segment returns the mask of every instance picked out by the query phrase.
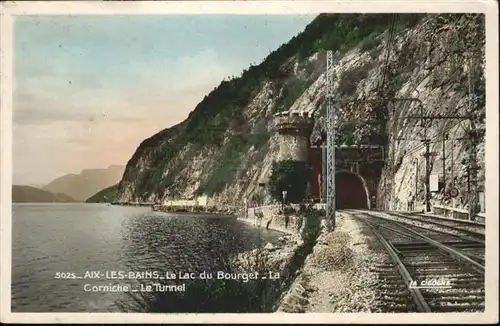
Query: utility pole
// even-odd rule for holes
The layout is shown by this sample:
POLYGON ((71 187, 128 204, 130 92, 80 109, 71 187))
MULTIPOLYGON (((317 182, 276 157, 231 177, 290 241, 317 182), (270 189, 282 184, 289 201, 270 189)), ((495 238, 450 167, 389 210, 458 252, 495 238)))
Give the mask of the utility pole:
MULTIPOLYGON (((451 149, 452 149, 451 154, 451 187, 454 188, 455 188, 454 166, 454 159, 455 145, 454 138, 452 135, 451 142, 452 142, 451 149)), ((452 200, 452 207, 455 208, 456 204, 455 196, 452 200)))
POLYGON ((425 157, 425 207, 426 205, 425 211, 430 213, 431 209, 431 205, 430 201, 431 197, 430 190, 430 176, 431 172, 430 165, 430 139, 428 139, 428 129, 427 122, 428 122, 425 118, 425 113, 422 105, 420 108, 420 120, 424 129, 424 135, 425 153, 424 155, 425 157))
POLYGON ((431 205, 430 201, 431 197, 430 192, 430 172, 431 174, 430 167, 430 140, 426 138, 424 139, 425 147, 425 154, 424 154, 426 162, 425 163, 426 176, 425 179, 425 198, 426 212, 430 212, 431 210, 431 205))
POLYGON ((414 203, 418 197, 419 181, 419 163, 418 156, 415 160, 415 166, 416 170, 415 175, 415 187, 414 200, 413 199, 414 203))
MULTIPOLYGON (((425 159, 425 176, 424 180, 425 184, 425 211, 430 213, 431 209, 431 205, 430 198, 431 200, 430 187, 430 175, 431 171, 430 166, 430 157, 434 154, 430 152, 430 142, 431 140, 426 137, 422 139, 417 140, 425 143, 425 152, 423 155, 425 159)), ((415 190, 416 194, 414 195, 416 199, 418 188, 418 180, 419 176, 418 169, 418 159, 417 161, 416 183, 415 190)), ((397 138, 400 140, 410 140, 412 139, 401 138, 397 138)))
POLYGON ((396 194, 395 178, 396 170, 395 172, 396 164, 396 147, 395 142, 392 142, 391 145, 392 149, 391 164, 391 178, 392 180, 390 188, 390 202, 389 209, 394 211, 398 210, 395 202, 396 194))
POLYGON ((327 185, 326 211, 327 227, 331 232, 335 227, 335 171, 335 113, 333 103, 333 51, 327 51, 326 91, 327 109, 327 169, 326 173, 327 185))
POLYGON ((475 216, 477 212, 478 197, 477 184, 477 159, 476 155, 477 149, 477 131, 475 128, 470 131, 470 140, 469 153, 470 157, 469 162, 469 174, 470 188, 469 195, 470 193, 469 208, 469 220, 475 220, 475 216))
POLYGON ((477 174, 477 141, 479 137, 475 119, 477 110, 475 98, 474 94, 472 76, 475 72, 474 68, 478 64, 472 53, 469 55, 468 88, 468 113, 471 117, 470 121, 469 142, 469 170, 468 177, 470 186, 469 193, 469 210, 468 214, 469 220, 475 220, 475 216, 477 212, 478 199, 477 174))
POLYGON ((326 173, 327 169, 326 167, 327 155, 327 150, 326 146, 322 146, 321 148, 322 154, 322 163, 321 182, 321 193, 322 201, 326 203, 327 193, 327 177, 326 173))
POLYGON ((442 165, 443 183, 443 188, 446 189, 446 154, 445 149, 446 141, 448 138, 448 134, 444 135, 442 142, 442 165))
MULTIPOLYGON (((469 139, 473 139, 470 144, 469 153, 469 171, 468 175, 470 184, 471 184, 469 193, 472 194, 469 198, 469 218, 473 218, 470 216, 475 216, 475 212, 472 212, 477 204, 477 195, 474 184, 478 183, 476 179, 477 173, 477 166, 476 150, 478 134, 476 133, 480 130, 475 129, 474 117, 471 111, 468 115, 425 115, 424 113, 423 106, 420 106, 421 111, 419 115, 410 115, 401 118, 404 119, 417 119, 422 122, 424 130, 424 136, 421 140, 425 145, 425 151, 424 155, 426 160, 425 193, 426 210, 428 213, 431 209, 431 205, 430 201, 431 197, 430 190, 430 175, 431 171, 430 166, 430 156, 434 154, 430 152, 430 145, 431 139, 428 138, 427 133, 428 128, 427 123, 436 120, 450 120, 469 121, 471 124, 471 130, 469 133, 469 139)), ((454 164, 452 161, 452 169, 454 164)), ((443 170, 445 172, 444 167, 443 170)))

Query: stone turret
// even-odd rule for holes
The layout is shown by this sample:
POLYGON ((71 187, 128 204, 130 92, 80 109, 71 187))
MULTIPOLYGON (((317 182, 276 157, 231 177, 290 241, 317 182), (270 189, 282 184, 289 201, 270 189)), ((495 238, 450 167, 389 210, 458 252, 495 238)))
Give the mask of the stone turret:
POLYGON ((288 160, 300 161, 308 164, 309 158, 310 143, 309 139, 313 129, 314 121, 312 114, 304 111, 300 112, 291 112, 286 111, 275 114, 275 129, 279 135, 279 161, 288 160))

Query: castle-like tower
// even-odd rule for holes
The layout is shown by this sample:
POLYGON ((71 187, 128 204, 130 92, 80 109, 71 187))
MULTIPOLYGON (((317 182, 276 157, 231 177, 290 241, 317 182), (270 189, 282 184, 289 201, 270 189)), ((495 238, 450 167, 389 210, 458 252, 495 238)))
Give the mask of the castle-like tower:
POLYGON ((299 161, 309 163, 310 136, 312 132, 314 124, 314 120, 312 114, 304 111, 291 113, 287 111, 278 113, 275 116, 275 127, 279 137, 279 152, 278 159, 279 161, 288 160, 299 161))

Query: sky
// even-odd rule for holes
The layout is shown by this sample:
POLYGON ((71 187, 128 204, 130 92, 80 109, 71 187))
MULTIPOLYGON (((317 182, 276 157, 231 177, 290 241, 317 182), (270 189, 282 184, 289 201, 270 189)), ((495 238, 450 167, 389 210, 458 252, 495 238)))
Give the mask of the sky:
POLYGON ((62 175, 90 168, 105 168, 113 164, 125 165, 141 141, 161 130, 183 121, 208 92, 216 88, 225 77, 238 76, 251 64, 258 64, 271 52, 300 32, 314 19, 313 15, 135 15, 125 16, 17 16, 14 27, 13 116, 13 184, 44 185, 62 175))

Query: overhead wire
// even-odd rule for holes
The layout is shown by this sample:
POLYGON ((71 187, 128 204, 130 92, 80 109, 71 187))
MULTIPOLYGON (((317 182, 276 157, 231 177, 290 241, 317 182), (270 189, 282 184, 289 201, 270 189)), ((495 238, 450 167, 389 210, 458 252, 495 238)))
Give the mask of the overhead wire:
MULTIPOLYGON (((430 144, 434 144, 441 140, 448 132, 448 130, 453 129, 459 126, 466 132, 471 128, 465 127, 463 120, 458 119, 458 121, 449 128, 445 128, 445 130, 441 129, 434 136, 428 137, 430 144)), ((416 146, 407 154, 412 154, 421 150, 425 148, 425 145, 421 144, 416 146)), ((469 72, 468 81, 468 100, 470 103, 471 97, 471 87, 472 89, 470 74, 469 72)), ((476 21, 471 20, 464 26, 469 27, 476 21)), ((467 114, 472 114, 472 113, 469 107, 467 114)), ((416 139, 413 141, 418 141, 421 139, 416 139)), ((479 26, 477 22, 475 26, 479 26)), ((469 62, 469 70, 471 66, 469 62)))
POLYGON ((392 49, 392 44, 394 40, 394 36, 397 22, 398 18, 397 14, 392 14, 391 19, 389 30, 389 37, 386 46, 386 55, 383 66, 382 73, 382 80, 378 87, 379 95, 384 91, 385 82, 387 74, 389 63, 390 54, 392 49))
POLYGON ((379 81, 377 86, 375 87, 378 98, 382 97, 383 88, 385 85, 385 81, 387 73, 390 54, 394 37, 397 19, 398 15, 396 14, 391 14, 390 23, 389 21, 388 39, 385 45, 385 57, 381 68, 382 74, 382 79, 379 81))
MULTIPOLYGON (((378 97, 384 99, 386 98, 386 94, 384 94, 385 78, 386 80, 387 70, 389 65, 389 61, 392 45, 394 38, 394 34, 396 23, 396 19, 397 17, 395 13, 391 17, 388 40, 386 46, 386 55, 384 63, 382 67, 382 80, 378 87, 378 97)), ((393 200, 395 188, 393 186, 389 187, 385 187, 386 191, 385 196, 389 195, 391 199, 390 202, 393 203, 393 200)), ((394 178, 394 160, 393 156, 392 173, 392 178, 394 178)), ((394 154, 394 144, 391 146, 394 154)), ((394 184, 394 179, 393 180, 392 184, 394 184)))

